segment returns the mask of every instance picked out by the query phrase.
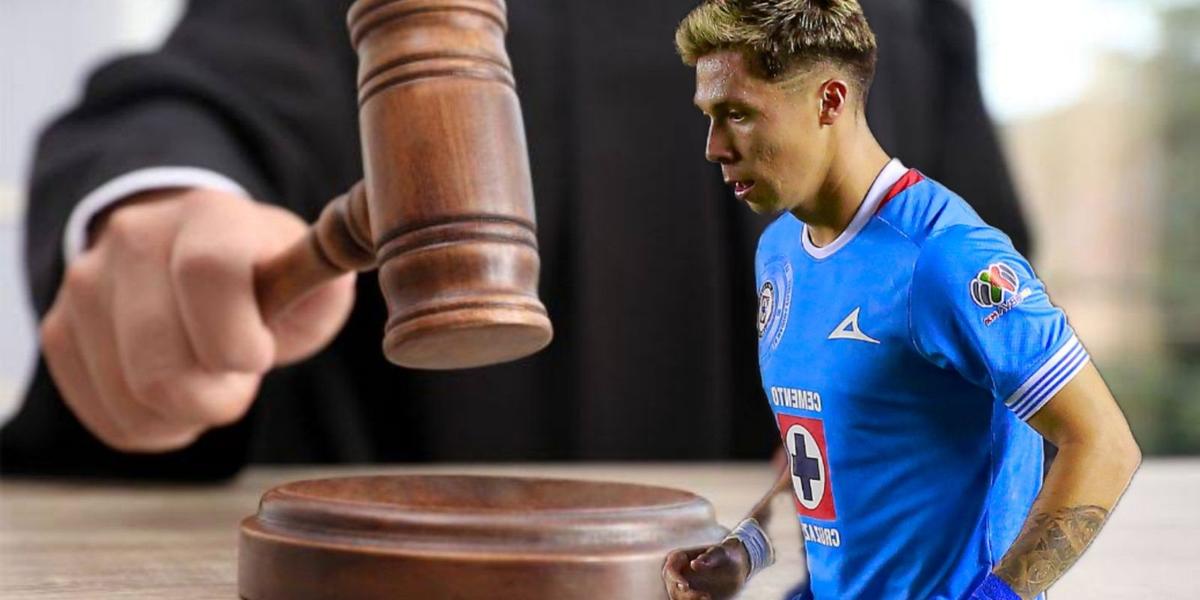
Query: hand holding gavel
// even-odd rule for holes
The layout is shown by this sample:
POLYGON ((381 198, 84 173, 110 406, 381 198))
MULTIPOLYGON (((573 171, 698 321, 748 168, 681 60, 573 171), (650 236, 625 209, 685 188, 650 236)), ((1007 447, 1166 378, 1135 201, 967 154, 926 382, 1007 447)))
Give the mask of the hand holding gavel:
POLYGON ((342 327, 354 300, 353 274, 347 273, 329 280, 264 322, 255 296, 255 266, 282 253, 307 235, 308 225, 288 211, 228 193, 193 189, 152 192, 125 201, 95 225, 92 246, 69 266, 53 306, 41 324, 43 351, 49 368, 68 406, 88 429, 108 445, 127 451, 164 451, 188 445, 205 430, 239 420, 252 403, 263 375, 275 366, 297 361, 324 347, 342 327))
POLYGON ((466 368, 513 360, 535 352, 550 342, 552 328, 537 294, 539 265, 530 176, 520 108, 503 39, 507 23, 503 3, 496 0, 358 0, 348 14, 351 38, 360 56, 359 97, 365 180, 328 205, 309 233, 293 215, 242 198, 198 190, 158 193, 152 201, 123 203, 100 229, 94 247, 69 267, 55 303, 41 326, 48 365, 68 405, 88 428, 109 444, 125 450, 154 451, 182 447, 207 428, 240 419, 251 402, 262 376, 271 366, 301 358, 323 347, 342 326, 352 302, 351 271, 376 267, 389 311, 382 348, 389 359, 403 366, 433 369, 466 368))

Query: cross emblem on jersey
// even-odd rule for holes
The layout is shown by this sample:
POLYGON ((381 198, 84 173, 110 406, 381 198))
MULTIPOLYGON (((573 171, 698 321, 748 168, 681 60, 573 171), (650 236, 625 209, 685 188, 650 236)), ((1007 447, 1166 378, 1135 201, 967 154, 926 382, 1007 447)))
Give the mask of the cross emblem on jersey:
POLYGON ((789 427, 785 438, 790 461, 793 485, 797 500, 805 509, 814 510, 820 506, 826 492, 826 466, 816 439, 810 431, 800 424, 794 424, 789 427))
POLYGON ((793 446, 796 450, 792 458, 792 474, 794 479, 800 483, 803 499, 807 502, 814 502, 812 486, 813 481, 822 482, 820 458, 808 456, 804 436, 799 433, 794 433, 793 446))
POLYGON ((837 521, 837 515, 834 499, 834 490, 823 423, 820 419, 796 416, 777 412, 777 420, 785 451, 788 458, 794 498, 797 512, 807 518, 828 521, 837 521))

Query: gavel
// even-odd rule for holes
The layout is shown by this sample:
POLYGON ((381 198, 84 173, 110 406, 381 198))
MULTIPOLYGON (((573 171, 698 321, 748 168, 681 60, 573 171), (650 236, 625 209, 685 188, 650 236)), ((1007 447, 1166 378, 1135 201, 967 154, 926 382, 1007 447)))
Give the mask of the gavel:
POLYGON ((255 284, 260 310, 267 320, 320 285, 347 272, 376 268, 389 312, 382 348, 388 359, 401 366, 428 369, 460 369, 515 360, 543 349, 552 339, 552 326, 536 291, 540 270, 531 179, 521 112, 504 37, 508 25, 503 0, 358 0, 348 12, 349 35, 359 57, 358 98, 365 179, 328 204, 303 240, 256 269, 255 284))
MULTIPOLYGON (((503 42, 507 18, 502 0, 357 0, 347 16, 352 40, 360 60, 358 83, 365 179, 326 207, 305 239, 256 271, 256 286, 261 310, 268 319, 315 287, 347 271, 376 267, 389 310, 383 351, 400 365, 436 369, 464 368, 515 359, 543 348, 551 339, 551 325, 536 292, 539 268, 530 175, 521 115, 510 63, 503 42)), ((238 591, 246 600, 360 598, 584 600, 594 598, 666 599, 660 571, 670 549, 711 543, 723 535, 709 503, 687 492, 639 486, 499 477, 385 476, 363 478, 347 477, 287 484, 264 493, 257 514, 242 521, 238 557, 238 591)))

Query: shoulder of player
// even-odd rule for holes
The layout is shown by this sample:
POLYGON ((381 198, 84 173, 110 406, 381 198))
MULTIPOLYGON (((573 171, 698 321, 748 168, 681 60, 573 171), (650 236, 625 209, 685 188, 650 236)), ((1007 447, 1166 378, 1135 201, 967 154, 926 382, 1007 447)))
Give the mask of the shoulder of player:
POLYGON ((930 238, 952 227, 965 226, 987 227, 970 206, 959 196, 935 180, 920 174, 920 180, 905 187, 900 194, 888 200, 877 212, 876 217, 898 232, 919 248, 930 238))
POLYGON ((913 344, 921 354, 925 354, 919 332, 944 321, 971 302, 973 280, 1002 257, 1010 257, 1015 253, 999 231, 985 225, 972 225, 957 223, 933 230, 921 243, 914 262, 907 292, 908 323, 913 344))
POLYGON ((956 223, 934 230, 920 243, 917 258, 913 268, 913 278, 914 294, 921 290, 934 291, 949 286, 965 285, 972 275, 994 263, 1001 262, 1010 263, 1024 272, 1025 260, 1015 251, 1008 237, 995 228, 982 224, 970 224, 956 223))

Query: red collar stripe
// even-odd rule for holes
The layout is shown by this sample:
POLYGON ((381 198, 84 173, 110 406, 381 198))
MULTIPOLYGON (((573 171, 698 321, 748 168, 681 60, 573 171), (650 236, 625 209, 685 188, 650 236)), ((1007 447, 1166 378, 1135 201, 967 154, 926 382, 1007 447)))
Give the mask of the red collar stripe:
POLYGON ((887 193, 877 208, 876 214, 881 211, 888 202, 914 185, 924 180, 924 176, 916 169, 909 169, 893 186, 887 193))

